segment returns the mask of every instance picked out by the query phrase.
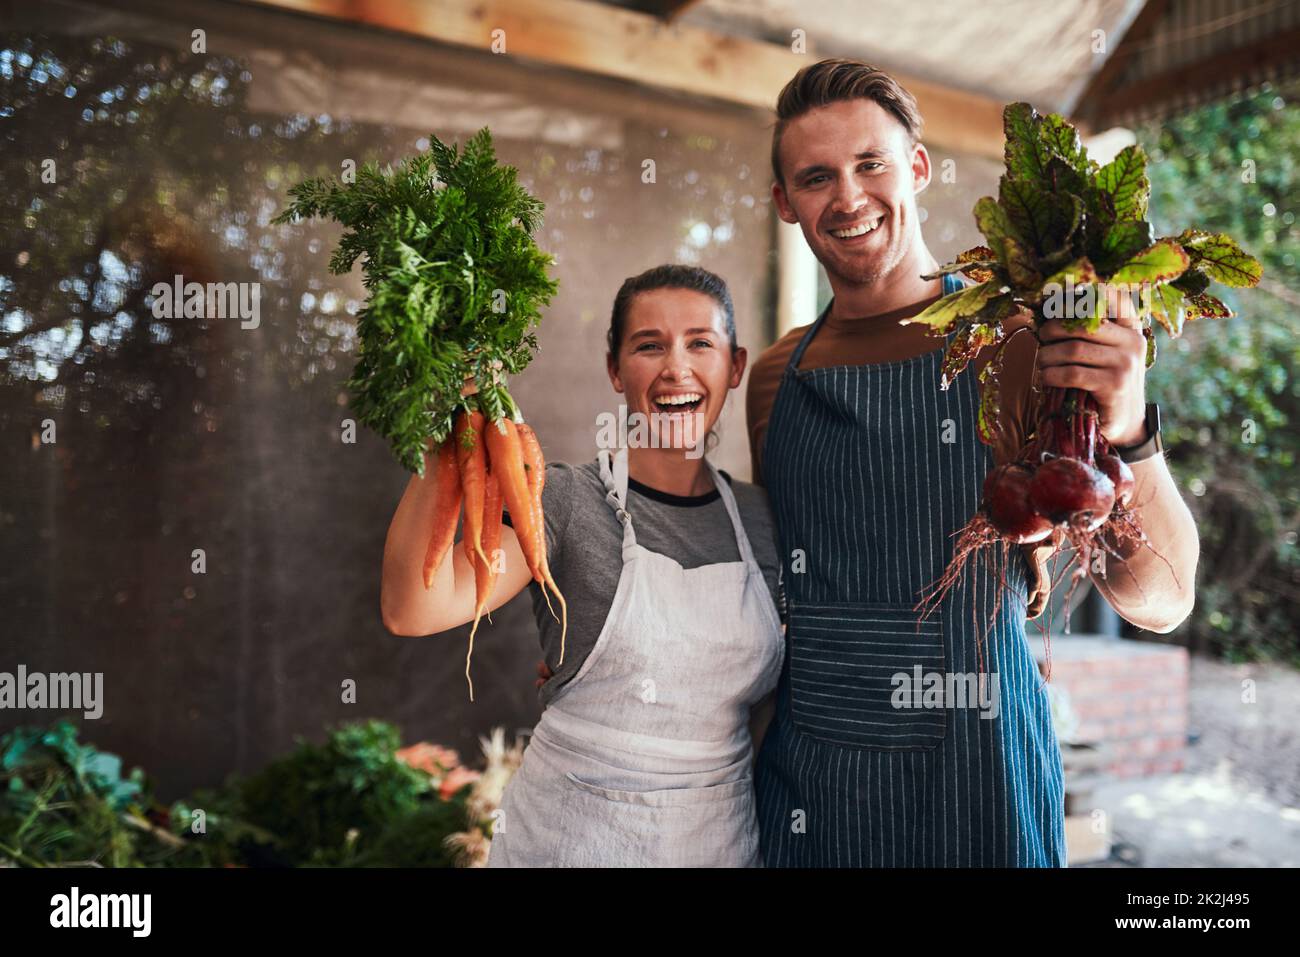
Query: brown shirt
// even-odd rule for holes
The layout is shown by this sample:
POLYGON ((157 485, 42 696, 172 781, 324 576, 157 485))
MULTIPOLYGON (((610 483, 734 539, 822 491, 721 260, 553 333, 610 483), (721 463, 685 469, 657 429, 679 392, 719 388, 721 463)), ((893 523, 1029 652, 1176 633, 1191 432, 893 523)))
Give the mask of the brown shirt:
MULTIPOLYGON (((924 325, 899 325, 899 320, 919 313, 940 297, 935 296, 899 310, 868 317, 845 319, 828 315, 801 358, 799 370, 836 366, 874 364, 908 359, 943 347, 942 340, 928 335, 924 325)), ((1003 351, 1003 370, 1000 377, 1001 437, 992 450, 996 465, 1013 460, 1032 428, 1033 380, 1037 342, 1031 333, 1015 336, 1003 351)), ((747 424, 750 441, 753 484, 764 485, 761 456, 769 417, 786 366, 808 326, 793 328, 763 353, 750 369, 747 391, 747 424)), ((1045 606, 1047 596, 1045 560, 1051 545, 1021 546, 1033 574, 1029 588, 1029 617, 1036 617, 1045 606)), ((986 347, 960 375, 976 377, 995 351, 986 347)), ((1028 324, 1028 316, 1024 314, 1003 321, 1007 335, 1028 324)))

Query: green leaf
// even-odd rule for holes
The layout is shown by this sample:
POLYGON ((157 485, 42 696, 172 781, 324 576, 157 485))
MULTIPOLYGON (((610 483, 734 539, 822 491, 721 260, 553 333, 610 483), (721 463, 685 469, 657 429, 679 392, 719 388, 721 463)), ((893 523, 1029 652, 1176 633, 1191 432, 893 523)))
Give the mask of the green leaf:
POLYGON ((974 263, 985 263, 995 259, 993 252, 986 246, 976 246, 963 251, 957 255, 956 262, 969 264, 974 263))
POLYGON ((1183 323, 1185 319, 1184 296, 1180 289, 1168 283, 1160 283, 1151 287, 1151 315, 1162 325, 1172 338, 1178 337, 1181 333, 1183 323))
POLYGON ((1188 297, 1196 296, 1206 291, 1210 285, 1211 281, 1208 275, 1204 272, 1195 268, 1193 259, 1193 268, 1188 269, 1183 275, 1172 281, 1172 285, 1176 286, 1188 297))
POLYGON ((1088 287, 1092 284, 1080 283, 1075 285, 1076 297, 1072 300, 1071 309, 1072 315, 1062 315, 1061 321, 1065 328, 1072 331, 1084 329, 1091 333, 1095 333, 1106 319, 1107 313, 1107 305, 1104 287, 1100 284, 1088 287), (1080 299, 1077 292, 1080 288, 1085 290, 1080 299))
POLYGON ((1199 318, 1232 318, 1234 314, 1228 306, 1214 296, 1206 294, 1195 294, 1186 296, 1186 319, 1190 321, 1199 318))
POLYGON ((1022 240, 1027 250, 1035 259, 1050 257, 1062 250, 1068 250, 1063 259, 1071 258, 1072 242, 1085 217, 1085 204, 1075 193, 1062 189, 1045 189, 1042 183, 1020 179, 1013 179, 1004 175, 1000 181, 999 204, 1004 210, 1017 239, 1022 240))
POLYGON ((1079 253, 1071 246, 1066 246, 1053 252, 1038 257, 1039 271, 1047 274, 1065 267, 1079 253))
POLYGON ((1000 323, 975 322, 965 325, 955 333, 945 352, 941 373, 940 388, 946 390, 955 378, 981 350, 1000 341, 1003 333, 1000 323))
MULTIPOLYGON (((484 370, 496 361, 505 375, 517 374, 528 365, 537 346, 531 331, 558 286, 546 273, 554 259, 537 247, 531 235, 540 225, 543 205, 519 185, 517 170, 497 163, 489 130, 483 127, 461 148, 430 137, 430 150, 381 169, 375 162, 364 163, 353 183, 311 179, 289 189, 294 202, 276 220, 325 215, 346 227, 331 260, 331 270, 346 271, 360 258, 368 297, 357 318, 358 360, 347 383, 357 419, 383 436, 404 466, 422 475, 426 447, 443 443, 450 433, 455 412, 464 405, 460 392, 466 376, 485 382, 484 370), (493 310, 497 290, 505 291, 506 312, 493 310)), ((492 411, 512 406, 503 384, 490 397, 492 411)))
POLYGON ((1146 174, 1147 160, 1145 153, 1138 144, 1126 147, 1109 163, 1099 169, 1094 178, 1094 184, 1118 222, 1139 222, 1146 218, 1151 185, 1146 174))
POLYGON ((1002 367, 1003 357, 1000 351, 988 361, 980 372, 978 379, 980 394, 979 404, 977 412, 977 434, 981 441, 988 445, 994 445, 1001 432, 1000 376, 1002 367))
POLYGON ((956 260, 966 268, 962 270, 976 282, 988 282, 995 278, 1001 265, 991 249, 986 246, 975 246, 964 252, 958 252, 956 260))
POLYGON ((990 300, 1008 291, 1005 287, 994 281, 974 285, 943 297, 913 318, 901 320, 900 324, 918 323, 929 326, 931 335, 945 335, 958 320, 978 315, 990 300))
POLYGON ((1043 118, 1040 130, 1040 136, 1047 146, 1083 178, 1087 178, 1095 165, 1088 157, 1077 130, 1060 114, 1052 113, 1043 118))
POLYGON ((1046 169, 1046 180, 1042 187, 1049 197, 1058 198, 1071 194, 1078 196, 1084 194, 1092 187, 1089 177, 1075 169, 1073 165, 1059 156, 1053 155, 1048 161, 1046 169))
POLYGON ((1004 240, 1005 266, 1009 279, 1019 293, 1035 301, 1040 294, 1043 278, 1037 267, 1036 258, 1031 251, 1009 236, 1004 240))
POLYGON ((1053 206, 1053 213, 1057 223, 1057 229, 1061 231, 1065 240, 1065 244, 1076 244, 1076 238, 1087 217, 1087 209, 1086 204, 1080 196, 1074 193, 1066 193, 1054 197, 1053 206))
POLYGON ((986 239, 988 245, 1000 260, 1005 259, 1004 243, 1007 237, 1021 238, 1012 225, 1005 210, 994 198, 986 196, 979 199, 975 205, 974 212, 977 226, 986 239))
POLYGON ((1223 233, 1213 234, 1193 229, 1187 229, 1175 239, 1189 255, 1192 266, 1215 280, 1231 287, 1254 287, 1262 277, 1262 266, 1255 258, 1244 252, 1232 238, 1223 233))
POLYGON ((1017 235, 1035 252, 1059 248, 1065 243, 1052 234, 1053 217, 1048 195, 1042 190, 1041 185, 1027 179, 1016 179, 1003 175, 1000 181, 998 202, 1017 235))
POLYGON ((1005 139, 1004 157, 1008 176, 1014 179, 1043 180, 1052 153, 1043 140, 1041 131, 1042 119, 1029 103, 1017 102, 1006 105, 1003 116, 1005 139))
POLYGON ((961 272, 978 282, 985 282, 994 278, 994 271, 1002 265, 988 246, 977 246, 959 253, 954 262, 942 265, 936 271, 922 276, 927 282, 955 272, 961 272))
POLYGON ((1105 265, 1117 266, 1130 260, 1140 252, 1154 243, 1154 231, 1152 225, 1144 220, 1116 222, 1105 231, 1102 241, 1103 261, 1105 265))
POLYGON ((1100 278, 1092 262, 1086 256, 1075 260, 1049 277, 1043 285, 1056 284, 1064 286, 1068 283, 1077 286, 1099 282, 1100 278))
POLYGON ((1190 261, 1188 255, 1178 243, 1168 239, 1162 239, 1132 257, 1110 277, 1110 282, 1118 284, 1163 283, 1179 276, 1188 268, 1190 261))

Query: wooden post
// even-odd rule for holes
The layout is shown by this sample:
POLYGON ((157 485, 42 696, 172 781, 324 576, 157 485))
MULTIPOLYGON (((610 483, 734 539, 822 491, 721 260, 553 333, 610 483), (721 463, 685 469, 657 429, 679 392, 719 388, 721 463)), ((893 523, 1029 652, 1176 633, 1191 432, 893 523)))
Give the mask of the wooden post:
POLYGON ((813 322, 816 317, 818 282, 820 265, 804 238, 801 227, 777 220, 778 274, 776 340, 791 329, 813 322))

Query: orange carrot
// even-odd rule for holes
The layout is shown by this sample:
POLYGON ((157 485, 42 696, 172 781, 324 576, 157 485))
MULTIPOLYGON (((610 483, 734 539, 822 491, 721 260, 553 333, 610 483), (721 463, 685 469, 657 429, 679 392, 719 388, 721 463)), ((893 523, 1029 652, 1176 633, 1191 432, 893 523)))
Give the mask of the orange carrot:
POLYGON ((535 581, 544 582, 536 550, 536 525, 522 451, 516 424, 510 418, 502 418, 486 426, 488 454, 498 481, 524 556, 535 581))
POLYGON ((483 440, 484 414, 478 411, 463 411, 457 418, 454 431, 457 459, 464 498, 465 517, 463 541, 471 566, 475 566, 475 555, 486 564, 481 543, 485 497, 486 452, 483 440))
POLYGON ((453 543, 462 497, 461 482, 453 440, 448 438, 439 449, 435 466, 433 470, 436 483, 433 525, 424 563, 423 576, 426 589, 431 588, 435 574, 453 543))
MULTIPOLYGON (((532 463, 531 455, 534 451, 540 461, 541 452, 530 427, 521 422, 516 424, 528 487, 530 512, 532 519, 532 551, 528 553, 530 570, 540 587, 549 611, 558 623, 562 620, 555 614, 546 585, 549 572, 545 563, 545 536, 544 517, 540 501, 541 486, 544 482, 544 460, 540 469, 532 463), (526 434, 532 436, 535 449, 531 449, 525 439, 526 434)), ((562 626, 562 647, 565 630, 562 626)))
POLYGON ((561 650, 558 664, 563 664, 567 629, 567 604, 551 574, 547 555, 542 497, 545 480, 545 459, 539 442, 532 428, 523 422, 516 426, 525 467, 532 508, 535 546, 539 568, 544 580, 543 595, 547 586, 554 592, 561 606, 562 620, 561 650))
POLYGON ((486 473, 485 482, 484 511, 482 517, 482 538, 483 550, 488 558, 486 562, 471 553, 469 559, 475 570, 476 590, 475 615, 469 638, 469 644, 466 661, 466 676, 469 683, 470 699, 473 702, 473 687, 470 675, 470 662, 472 655, 474 638, 482 615, 490 600, 492 590, 498 575, 494 564, 495 554, 500 544, 502 525, 502 508, 503 500, 499 482, 491 470, 486 473))
POLYGON ((492 589, 499 574, 496 564, 502 536, 502 516, 504 500, 498 479, 489 467, 487 479, 483 528, 483 550, 488 559, 490 575, 485 593, 480 600, 491 623, 491 611, 486 609, 492 589))

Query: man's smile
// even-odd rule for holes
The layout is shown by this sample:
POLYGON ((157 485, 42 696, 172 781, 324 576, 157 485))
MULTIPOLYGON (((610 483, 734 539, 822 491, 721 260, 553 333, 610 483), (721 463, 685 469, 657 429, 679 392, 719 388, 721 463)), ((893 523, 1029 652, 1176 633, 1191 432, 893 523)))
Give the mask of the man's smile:
POLYGON ((847 241, 862 237, 876 230, 884 219, 884 214, 876 216, 845 227, 827 230, 830 235, 838 240, 847 241))

